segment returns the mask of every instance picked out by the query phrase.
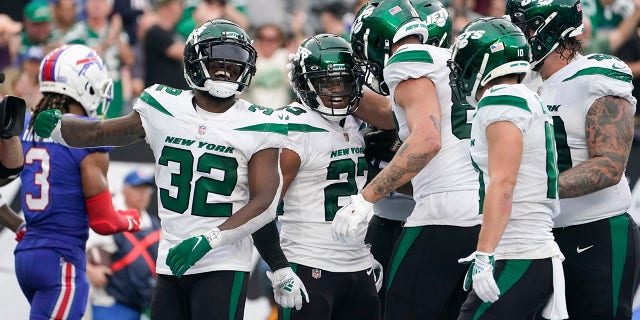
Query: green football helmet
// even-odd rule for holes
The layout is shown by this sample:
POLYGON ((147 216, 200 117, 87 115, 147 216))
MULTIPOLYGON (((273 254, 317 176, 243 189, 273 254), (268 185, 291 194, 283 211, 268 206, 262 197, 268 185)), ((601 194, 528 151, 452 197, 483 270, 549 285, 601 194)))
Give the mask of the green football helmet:
POLYGON ((351 48, 348 42, 341 37, 333 34, 319 34, 304 41, 300 46, 295 56, 291 59, 293 68, 291 74, 292 87, 302 104, 321 114, 326 118, 333 121, 339 121, 356 111, 359 101, 362 96, 362 84, 364 75, 360 67, 356 65, 351 48))
POLYGON ((452 20, 447 9, 437 0, 411 0, 412 5, 417 11, 421 19, 426 22, 428 29, 428 38, 426 42, 427 44, 443 48, 447 48, 451 45, 452 29, 452 20))
POLYGON ((521 29, 527 38, 531 46, 532 52, 532 60, 531 64, 532 68, 536 68, 540 62, 542 62, 547 55, 557 48, 560 42, 567 38, 574 37, 583 33, 582 15, 582 6, 580 0, 507 0, 506 14, 510 17, 511 21, 521 29))
POLYGON ((204 91, 217 98, 228 98, 239 93, 250 84, 251 79, 256 70, 255 66, 257 54, 251 43, 251 40, 244 30, 234 23, 223 19, 214 19, 206 22, 199 27, 193 30, 189 36, 184 49, 184 75, 188 84, 192 89, 204 91))
POLYGON ((365 4, 358 12, 352 26, 351 35, 351 44, 355 57, 364 64, 367 71, 366 84, 374 91, 383 95, 389 95, 389 90, 383 78, 383 69, 391 55, 392 44, 409 35, 418 35, 423 43, 428 39, 428 27, 420 18, 417 12, 408 0, 388 1, 371 1, 365 4))
POLYGON ((470 23, 461 31, 452 48, 452 58, 448 61, 448 65, 451 70, 450 77, 452 90, 458 101, 466 101, 473 106, 477 105, 476 94, 491 80, 501 76, 518 73, 520 82, 530 70, 529 62, 531 57, 530 48, 526 38, 519 28, 507 20, 500 18, 480 18, 470 23))

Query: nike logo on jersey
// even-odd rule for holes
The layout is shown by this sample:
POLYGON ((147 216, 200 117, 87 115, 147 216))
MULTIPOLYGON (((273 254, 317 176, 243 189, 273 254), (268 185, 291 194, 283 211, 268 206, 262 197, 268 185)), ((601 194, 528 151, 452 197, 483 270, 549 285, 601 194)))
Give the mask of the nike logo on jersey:
POLYGON ((580 248, 579 245, 576 250, 577 253, 581 253, 593 247, 595 245, 592 245, 584 248, 580 248))
POLYGON ((615 63, 612 66, 613 69, 618 70, 625 69, 625 66, 624 65, 620 66, 615 63))
POLYGON ((488 90, 490 91, 488 92, 493 93, 499 90, 507 88, 505 87, 500 87, 498 88, 492 88, 488 90))
POLYGON ((547 109, 551 112, 557 112, 561 105, 547 105, 547 109))

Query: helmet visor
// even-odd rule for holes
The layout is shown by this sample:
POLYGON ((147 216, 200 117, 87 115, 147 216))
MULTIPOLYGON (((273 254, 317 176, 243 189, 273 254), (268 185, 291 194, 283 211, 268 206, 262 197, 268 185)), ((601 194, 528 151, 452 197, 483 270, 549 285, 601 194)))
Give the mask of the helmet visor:
POLYGON ((200 51, 200 56, 205 56, 209 59, 218 60, 228 60, 244 62, 249 62, 251 57, 250 52, 244 48, 238 45, 227 43, 222 43, 208 42, 200 51))

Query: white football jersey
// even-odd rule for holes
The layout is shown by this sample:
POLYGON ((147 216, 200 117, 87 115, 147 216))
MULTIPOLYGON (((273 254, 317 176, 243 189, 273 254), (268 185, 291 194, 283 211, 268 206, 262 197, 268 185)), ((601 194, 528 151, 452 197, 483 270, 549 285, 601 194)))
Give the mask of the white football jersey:
POLYGON ((553 227, 552 216, 557 214, 559 210, 556 157, 553 134, 552 119, 539 97, 524 85, 505 85, 492 86, 478 102, 477 111, 473 121, 470 145, 470 151, 474 167, 478 170, 480 185, 481 205, 484 198, 484 193, 490 182, 488 166, 488 147, 485 129, 494 122, 503 121, 511 122, 522 132, 523 148, 516 186, 513 192, 513 201, 510 219, 505 231, 495 251, 496 257, 521 255, 520 258, 533 258, 525 255, 553 239, 552 228, 553 227))
POLYGON ((281 112, 288 121, 289 131, 288 142, 285 148, 292 150, 299 155, 301 163, 298 173, 287 190, 281 208, 284 214, 278 218, 282 223, 280 236, 282 248, 289 261, 333 272, 351 272, 364 270, 370 267, 369 251, 364 243, 365 227, 361 231, 356 244, 344 244, 334 241, 331 234, 331 224, 338 209, 350 202, 350 196, 358 193, 364 187, 368 167, 364 155, 364 140, 362 132, 366 127, 365 123, 352 116, 347 116, 343 122, 337 122, 328 120, 318 113, 298 103, 293 103, 281 112))
POLYGON ((465 108, 452 103, 452 93, 449 83, 449 70, 447 63, 451 56, 450 50, 428 45, 408 44, 400 47, 389 60, 384 69, 384 78, 390 89, 393 112, 399 137, 403 142, 410 135, 404 109, 395 103, 394 92, 399 83, 408 79, 426 77, 434 83, 438 95, 441 108, 441 150, 412 180, 414 198, 417 205, 404 226, 420 226, 428 224, 466 226, 472 226, 480 223, 477 193, 478 183, 477 176, 471 164, 468 149, 469 138, 473 109, 469 107, 465 108), (457 201, 438 206, 434 199, 424 199, 430 196, 442 193, 446 196, 458 191, 470 191, 471 196, 459 196, 457 201))
MULTIPOLYGON (((633 88, 631 71, 627 65, 615 57, 602 54, 593 54, 585 56, 579 56, 572 62, 555 73, 543 82, 541 89, 541 97, 553 117, 558 158, 558 165, 560 172, 578 165, 589 158, 586 139, 585 122, 587 112, 596 99, 609 95, 624 98, 635 107, 637 101, 632 95, 633 88)), ((554 220, 555 227, 562 227, 587 223, 611 217, 625 212, 629 208, 631 201, 631 195, 628 180, 624 175, 619 183, 615 185, 580 197, 561 199, 561 213, 554 220)))
MULTIPOLYGON (((202 234, 223 223, 229 217, 249 202, 248 173, 248 163, 254 153, 269 148, 281 148, 285 143, 287 131, 286 123, 279 119, 272 109, 255 106, 243 100, 239 100, 229 109, 223 113, 209 113, 193 105, 193 92, 174 89, 159 84, 146 89, 134 105, 134 110, 140 114, 148 142, 156 159, 155 178, 158 190, 158 207, 162 228, 157 261, 157 274, 172 274, 165 262, 169 249, 184 240, 202 234)), ((184 274, 194 274, 219 270, 251 271, 252 240, 247 236, 243 241, 212 249, 184 274)))

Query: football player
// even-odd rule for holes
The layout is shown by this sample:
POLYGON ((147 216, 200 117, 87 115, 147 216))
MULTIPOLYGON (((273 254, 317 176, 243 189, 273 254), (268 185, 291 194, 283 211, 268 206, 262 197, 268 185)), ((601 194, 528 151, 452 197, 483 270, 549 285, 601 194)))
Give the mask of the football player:
MULTIPOLYGON (((35 126, 40 136, 51 136, 55 141, 77 147, 96 145, 124 145, 143 138, 149 143, 156 159, 155 177, 159 196, 159 213, 162 223, 157 265, 158 280, 151 305, 151 318, 156 319, 241 319, 243 315, 248 274, 251 268, 252 243, 248 236, 274 218, 280 187, 278 160, 279 148, 283 147, 288 127, 277 116, 236 97, 248 85, 255 71, 256 53, 246 32, 234 23, 221 19, 207 21, 192 31, 186 43, 184 53, 185 77, 192 90, 186 91, 159 85, 150 86, 142 94, 129 115, 101 122, 91 122, 73 119, 51 112, 41 114, 35 126)), ((299 281, 292 272, 288 272, 283 287, 291 292, 291 285, 299 281)))
MULTIPOLYGON (((365 243, 370 244, 371 253, 380 264, 386 267, 390 260, 394 246, 402 230, 403 223, 413 210, 415 205, 413 198, 411 184, 407 183, 375 203, 373 208, 374 214, 369 223, 365 243)), ((452 30, 452 21, 446 8, 436 0, 413 0, 412 5, 417 11, 421 19, 427 23, 429 37, 426 44, 446 48, 450 47, 452 30)), ((397 136, 395 129, 371 132, 365 136, 365 155, 369 163, 369 177, 373 177, 390 162, 401 143, 397 136)), ((378 292, 383 306, 385 301, 386 289, 378 292)), ((360 109, 364 109, 371 106, 363 105, 360 109)), ((367 104, 366 97, 361 103, 367 104)), ((383 285, 387 284, 384 278, 383 285)), ((368 97, 369 91, 364 96, 368 97)))
POLYGON ((452 102, 447 61, 450 57, 449 50, 425 44, 428 39, 428 27, 408 1, 372 1, 363 7, 357 15, 352 28, 351 43, 355 56, 368 64, 370 75, 367 79, 369 87, 378 93, 390 95, 399 137, 403 143, 392 160, 358 195, 352 197, 352 203, 338 211, 333 222, 333 235, 342 242, 350 243, 362 229, 374 203, 410 180, 413 186, 416 206, 405 224, 388 269, 387 299, 384 314, 387 319, 439 319, 443 317, 455 319, 460 306, 466 297, 461 285, 467 269, 457 263, 458 255, 465 255, 474 250, 479 230, 480 218, 478 211, 478 181, 470 160, 468 149, 470 107, 452 102), (429 292, 429 299, 424 299, 425 292, 429 292))
POLYGON ((483 221, 475 253, 459 261, 471 264, 464 283, 465 290, 474 287, 461 309, 459 319, 531 319, 545 303, 557 308, 554 319, 566 319, 566 308, 560 309, 564 304, 564 292, 562 274, 562 254, 552 235, 552 216, 558 213, 559 203, 557 192, 557 167, 551 115, 538 96, 521 83, 529 70, 530 48, 522 32, 513 24, 501 18, 482 18, 467 25, 456 39, 450 64, 454 94, 477 108, 472 125, 470 151, 474 167, 478 170, 480 199, 483 221), (557 300, 549 300, 552 293, 557 300))
POLYGON ((122 231, 138 231, 140 222, 137 210, 114 211, 106 177, 109 163, 108 148, 75 149, 48 139, 41 139, 34 134, 34 120, 40 114, 47 111, 69 114, 69 117, 81 121, 92 121, 99 112, 105 113, 111 98, 112 84, 104 64, 95 51, 83 45, 61 46, 47 55, 42 61, 39 74, 40 90, 44 95, 35 107, 33 116, 27 115, 25 121, 27 125, 21 137, 25 161, 24 170, 20 173, 22 206, 28 230, 15 249, 15 264, 17 278, 21 288, 31 306, 30 319, 81 319, 87 303, 89 286, 85 273, 85 245, 90 227, 99 234, 110 234, 122 231))
POLYGON ((358 241, 347 245, 334 241, 331 236, 331 222, 338 209, 348 203, 349 196, 357 194, 363 187, 366 179, 367 165, 364 155, 364 143, 363 134, 367 124, 352 115, 358 106, 362 91, 363 72, 354 63, 352 51, 348 42, 339 36, 331 34, 320 34, 304 40, 292 60, 291 83, 299 100, 280 110, 288 122, 289 135, 287 144, 282 151, 280 162, 283 174, 283 190, 281 242, 283 251, 309 292, 310 303, 300 311, 284 309, 286 319, 378 319, 380 315, 380 303, 376 292, 376 280, 381 284, 381 268, 373 259, 364 243, 364 228, 357 236, 358 241))
POLYGON ((618 58, 607 54, 580 55, 581 43, 576 37, 582 33, 582 3, 578 0, 509 0, 506 12, 514 23, 522 29, 532 48, 532 69, 538 71, 543 81, 539 91, 553 118, 559 169, 560 214, 554 218, 554 235, 566 258, 564 265, 569 316, 573 319, 630 319, 640 257, 640 237, 635 223, 626 212, 631 204, 631 194, 628 181, 624 174, 632 142, 636 101, 632 94, 632 73, 628 66, 618 58))

